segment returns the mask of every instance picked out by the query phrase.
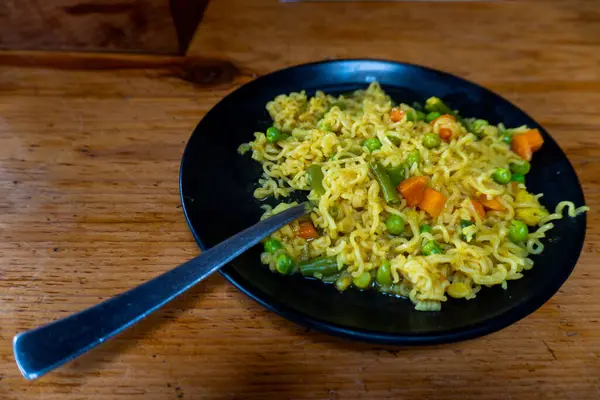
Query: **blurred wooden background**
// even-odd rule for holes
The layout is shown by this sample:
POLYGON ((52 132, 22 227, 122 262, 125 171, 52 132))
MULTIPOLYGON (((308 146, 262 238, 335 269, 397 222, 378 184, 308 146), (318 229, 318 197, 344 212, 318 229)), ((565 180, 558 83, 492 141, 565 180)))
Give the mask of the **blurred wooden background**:
POLYGON ((137 52, 161 54, 184 54, 201 19, 208 0, 0 0, 0 49, 35 50, 61 50, 137 52))

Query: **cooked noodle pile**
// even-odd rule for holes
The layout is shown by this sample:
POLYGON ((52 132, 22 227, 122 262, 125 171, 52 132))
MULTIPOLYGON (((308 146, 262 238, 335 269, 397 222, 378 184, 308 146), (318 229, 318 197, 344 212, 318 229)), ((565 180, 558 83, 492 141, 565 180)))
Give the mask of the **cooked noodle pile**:
MULTIPOLYGON (((320 92, 308 99, 304 92, 278 96, 266 105, 276 127, 269 134, 258 132, 252 142, 240 146, 240 153, 251 151, 253 159, 261 163, 264 173, 253 195, 260 200, 271 196, 282 201, 294 191, 310 191, 308 198, 315 205, 307 227, 306 221, 294 222, 274 234, 260 260, 274 271, 289 273, 300 270, 304 275, 335 283, 340 291, 352 286, 362 289, 372 287, 386 293, 408 297, 418 310, 437 311, 448 297, 473 299, 482 286, 500 285, 506 289, 507 281, 521 278, 524 270, 532 268, 533 262, 529 256, 544 251, 542 240, 566 209, 568 217, 574 217, 588 209, 566 201, 559 203, 552 215, 538 202, 541 196, 528 193, 521 173, 509 172, 514 165, 517 172, 524 163, 514 146, 516 136, 530 131, 526 126, 508 130, 503 125, 493 126, 482 120, 464 120, 453 111, 446 115, 421 113, 418 105, 395 105, 376 82, 348 96, 333 97, 320 92), (390 200, 374 167, 402 177, 396 200, 390 200), (414 177, 421 177, 431 195, 431 202, 425 203, 418 188, 415 206, 412 191, 402 191, 414 177), (333 261, 336 270, 322 268, 333 261), (424 136, 433 134, 433 141, 426 142, 424 136), (523 222, 530 227, 523 233, 523 222)), ((272 209, 266 205, 265 218, 296 203, 287 201, 272 209)))

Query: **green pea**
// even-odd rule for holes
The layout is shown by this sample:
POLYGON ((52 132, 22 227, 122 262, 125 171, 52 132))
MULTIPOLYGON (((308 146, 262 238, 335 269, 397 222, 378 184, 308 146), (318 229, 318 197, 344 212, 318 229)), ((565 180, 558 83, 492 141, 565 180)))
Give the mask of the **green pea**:
POLYGON ((358 288, 362 289, 366 289, 370 286, 371 282, 371 275, 369 272, 365 271, 360 276, 353 278, 353 284, 358 288))
POLYGON ((275 143, 283 139, 287 136, 283 134, 276 127, 272 126, 267 129, 266 134, 267 141, 270 143, 275 143))
POLYGON ((525 184, 525 175, 521 174, 514 173, 511 177, 511 181, 514 182, 521 183, 525 184))
POLYGON ((493 172, 492 177, 494 181, 500 184, 506 184, 510 182, 511 180, 511 174, 509 170, 504 168, 498 168, 493 172))
POLYGON ((512 141, 512 136, 510 132, 508 131, 501 131, 501 136, 500 136, 502 141, 507 144, 510 145, 512 141))
POLYGON ((344 291, 350 287, 352 283, 352 276, 347 273, 342 273, 337 279, 335 283, 336 288, 341 292, 344 291))
POLYGON ((524 160, 523 161, 516 163, 511 163, 510 165, 510 169, 514 174, 518 174, 525 175, 530 171, 531 167, 530 163, 528 161, 524 160))
POLYGON ((288 274, 292 272, 294 263, 292 257, 290 256, 286 253, 282 253, 277 256, 276 261, 276 269, 279 273, 284 274, 288 274))
POLYGON ((423 233, 430 233, 431 231, 431 226, 428 224, 424 224, 420 226, 420 232, 423 233))
POLYGON ((442 252, 440 247, 438 243, 437 242, 432 240, 433 241, 426 241, 422 244, 421 249, 422 254, 426 256, 428 256, 434 254, 441 254, 442 252))
POLYGON ((518 220, 512 220, 510 224, 508 232, 508 236, 511 241, 515 243, 519 243, 527 240, 529 234, 527 225, 523 222, 518 220))
POLYGON ((441 113, 437 112, 429 112, 429 113, 425 115, 425 121, 429 123, 430 122, 431 122, 437 118, 441 116, 441 113))
POLYGON ((376 276, 376 280, 380 285, 384 286, 388 286, 393 284, 393 282, 391 274, 391 266, 389 261, 387 260, 383 260, 381 266, 378 268, 376 276))
POLYGON ((410 152, 409 152, 406 159, 406 163, 408 164, 409 168, 413 166, 414 164, 418 164, 420 161, 420 153, 418 150, 414 150, 410 152))
POLYGON ((404 219, 400 216, 394 214, 390 214, 387 218, 385 222, 387 228, 389 232, 393 235, 399 235, 403 233, 405 225, 405 223, 404 219))
POLYGON ((264 250, 269 253, 273 253, 277 250, 281 248, 282 248, 282 244, 278 240, 273 238, 269 238, 264 244, 264 250))
POLYGON ((369 138, 363 142, 363 146, 367 148, 370 152, 372 152, 382 147, 382 145, 381 141, 377 138, 369 138))
POLYGON ((435 148, 441 145, 441 139, 439 135, 435 133, 428 133, 423 136, 422 142, 423 146, 429 149, 435 148))

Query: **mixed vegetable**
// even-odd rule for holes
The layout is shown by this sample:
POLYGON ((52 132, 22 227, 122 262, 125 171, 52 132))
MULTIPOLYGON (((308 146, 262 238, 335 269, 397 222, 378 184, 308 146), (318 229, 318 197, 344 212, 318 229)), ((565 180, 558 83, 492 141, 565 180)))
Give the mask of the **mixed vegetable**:
MULTIPOLYGON (((537 225, 548 213, 538 202, 536 198, 524 189, 525 177, 531 169, 530 162, 534 154, 542 147, 544 140, 538 129, 513 130, 497 129, 501 141, 523 160, 491 171, 489 178, 499 185, 517 185, 512 188, 517 191, 515 202, 533 206, 516 208, 514 219, 509 222, 506 237, 515 244, 524 244, 529 238, 529 226, 537 225)), ((353 286, 360 289, 366 289, 374 286, 385 292, 397 294, 399 289, 393 282, 390 261, 383 259, 378 267, 353 277, 335 257, 322 257, 297 262, 286 252, 282 243, 274 238, 269 238, 264 243, 264 251, 272 255, 277 272, 284 274, 300 272, 303 276, 317 278, 334 284, 338 290, 343 291, 353 286)), ((379 185, 382 197, 388 205, 397 205, 404 199, 407 207, 419 209, 428 214, 433 225, 444 210, 448 199, 442 192, 431 187, 428 176, 409 176, 412 167, 421 162, 421 154, 417 149, 407 153, 400 165, 386 167, 376 161, 369 162, 369 172, 379 185)), ((483 119, 465 119, 436 97, 430 97, 422 108, 417 103, 410 109, 392 108, 388 118, 395 124, 402 121, 424 124, 428 127, 421 139, 422 146, 429 150, 437 149, 445 142, 450 142, 465 130, 480 139, 490 132, 489 122, 483 119), (456 129, 461 125, 464 130, 456 129)), ((469 207, 473 218, 460 220, 460 238, 467 243, 476 237, 476 218, 483 220, 489 212, 502 212, 508 208, 501 197, 482 194, 469 199, 469 207)), ((421 224, 420 233, 425 234, 420 243, 420 251, 423 256, 433 256, 444 252, 443 246, 431 238, 432 224, 421 224)), ((307 170, 307 181, 311 189, 320 197, 327 192, 323 184, 324 174, 321 164, 311 164, 307 170)), ((384 221, 386 233, 393 237, 407 234, 407 224, 402 216, 389 212, 384 221)), ((320 234, 310 220, 302 220, 297 224, 296 237, 309 241, 320 238, 320 234)), ((449 295, 458 299, 469 296, 470 290, 464 283, 452 282, 446 291, 449 295)), ((368 154, 380 150, 383 145, 379 137, 365 139, 361 144, 364 152, 368 154)), ((271 126, 266 132, 266 140, 273 144, 286 139, 290 136, 271 126)), ((334 219, 337 213, 333 207, 330 212, 334 219)), ((319 126, 323 130, 330 131, 329 127, 319 126)), ((392 142, 397 138, 389 137, 392 142)))

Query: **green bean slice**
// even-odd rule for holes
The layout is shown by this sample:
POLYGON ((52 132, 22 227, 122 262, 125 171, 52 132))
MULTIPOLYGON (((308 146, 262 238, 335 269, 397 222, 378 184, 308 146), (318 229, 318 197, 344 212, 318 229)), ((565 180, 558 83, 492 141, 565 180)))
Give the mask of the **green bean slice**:
POLYGON ((446 114, 455 115, 454 111, 449 108, 440 98, 436 97, 430 97, 425 104, 425 110, 429 112, 436 112, 442 114, 446 114))
POLYGON ((308 175, 308 180, 311 187, 318 195, 322 195, 325 193, 325 189, 322 183, 324 176, 321 166, 318 164, 313 164, 309 166, 307 171, 308 175))
POLYGON ((394 187, 397 187, 400 183, 401 182, 406 179, 406 170, 405 166, 402 164, 395 167, 393 167, 387 168, 387 171, 390 178, 391 182, 394 187))
POLYGON ((300 263, 298 267, 300 271, 303 276, 315 276, 315 274, 321 274, 322 276, 326 276, 334 274, 338 272, 338 265, 336 257, 320 257, 300 263))
POLYGON ((391 204, 396 204, 400 202, 400 199, 396 190, 396 188, 392 183, 390 177, 388 173, 382 165, 376 162, 371 162, 369 165, 372 172, 379 184, 383 194, 386 203, 391 204))

